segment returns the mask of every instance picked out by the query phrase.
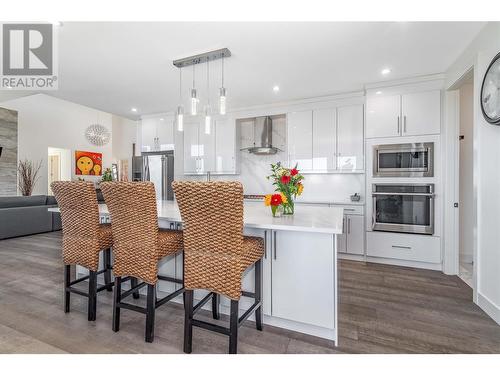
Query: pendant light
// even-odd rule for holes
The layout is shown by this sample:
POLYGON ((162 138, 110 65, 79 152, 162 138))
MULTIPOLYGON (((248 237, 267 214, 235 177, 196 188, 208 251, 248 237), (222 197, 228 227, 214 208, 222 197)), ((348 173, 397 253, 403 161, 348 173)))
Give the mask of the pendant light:
POLYGON ((222 63, 221 61, 222 69, 222 78, 221 87, 219 91, 219 112, 222 116, 226 114, 226 90, 224 86, 224 56, 222 56, 222 63))
POLYGON ((179 69, 179 104, 177 108, 177 128, 179 132, 183 132, 183 123, 184 109, 182 103, 182 69, 179 69))
POLYGON ((209 135, 211 131, 211 112, 210 103, 210 99, 209 72, 209 60, 207 60, 207 104, 205 108, 205 134, 209 135))
POLYGON ((193 64, 193 86, 191 90, 191 115, 195 116, 196 114, 197 116, 197 105, 198 101, 197 96, 197 92, 195 86, 195 65, 197 64, 193 64))

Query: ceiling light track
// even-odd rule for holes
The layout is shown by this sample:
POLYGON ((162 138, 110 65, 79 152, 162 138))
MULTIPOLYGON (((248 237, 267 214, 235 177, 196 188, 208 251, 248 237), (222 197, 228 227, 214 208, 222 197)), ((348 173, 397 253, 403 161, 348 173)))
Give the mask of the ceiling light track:
POLYGON ((188 66, 195 65, 224 58, 230 57, 232 52, 227 48, 224 48, 212 51, 176 60, 173 61, 173 65, 178 68, 182 68, 188 66))

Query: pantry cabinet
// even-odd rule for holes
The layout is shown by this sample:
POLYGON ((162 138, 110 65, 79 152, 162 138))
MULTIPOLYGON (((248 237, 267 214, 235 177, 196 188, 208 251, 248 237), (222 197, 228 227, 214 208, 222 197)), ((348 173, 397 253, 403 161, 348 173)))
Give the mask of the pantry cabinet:
POLYGON ((440 90, 427 91, 386 96, 376 94, 367 97, 366 126, 366 134, 367 138, 377 138, 421 135, 436 134, 440 134, 441 112, 441 95, 440 90))
POLYGON ((163 117, 149 117, 141 120, 141 129, 142 147, 141 151, 145 152, 173 150, 174 148, 174 136, 173 132, 174 126, 174 119, 170 116, 163 117))

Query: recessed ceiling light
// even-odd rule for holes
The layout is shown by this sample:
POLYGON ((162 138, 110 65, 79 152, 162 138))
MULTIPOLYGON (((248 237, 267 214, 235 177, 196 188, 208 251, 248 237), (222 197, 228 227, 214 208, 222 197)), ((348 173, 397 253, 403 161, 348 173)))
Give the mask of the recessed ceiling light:
POLYGON ((137 112, 137 108, 131 108, 132 113, 133 112, 137 112))
POLYGON ((387 68, 383 68, 385 69, 382 69, 381 73, 382 75, 386 75, 390 73, 391 71, 391 69, 387 68))
POLYGON ((377 91, 376 93, 377 95, 381 95, 382 93, 382 91, 377 91))
POLYGON ((276 84, 273 88, 273 91, 276 93, 280 91, 280 87, 277 85, 276 84))

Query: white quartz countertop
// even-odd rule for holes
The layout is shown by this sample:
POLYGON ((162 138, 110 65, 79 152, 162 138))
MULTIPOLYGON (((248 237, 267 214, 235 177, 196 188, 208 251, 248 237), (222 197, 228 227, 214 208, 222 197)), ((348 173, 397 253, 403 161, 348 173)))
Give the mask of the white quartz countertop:
MULTIPOLYGON (((263 202, 251 202, 245 201, 244 206, 244 227, 249 228, 306 232, 332 234, 341 234, 343 225, 343 208, 339 207, 320 207, 296 205, 294 215, 286 215, 274 218, 271 213, 270 207, 264 206, 263 202)), ((157 201, 157 202, 159 221, 182 222, 179 210, 175 201, 157 201)), ((109 212, 105 204, 99 204, 99 211, 101 215, 109 215, 109 212)), ((56 208, 49 208, 49 211, 58 212, 60 209, 56 208)))

